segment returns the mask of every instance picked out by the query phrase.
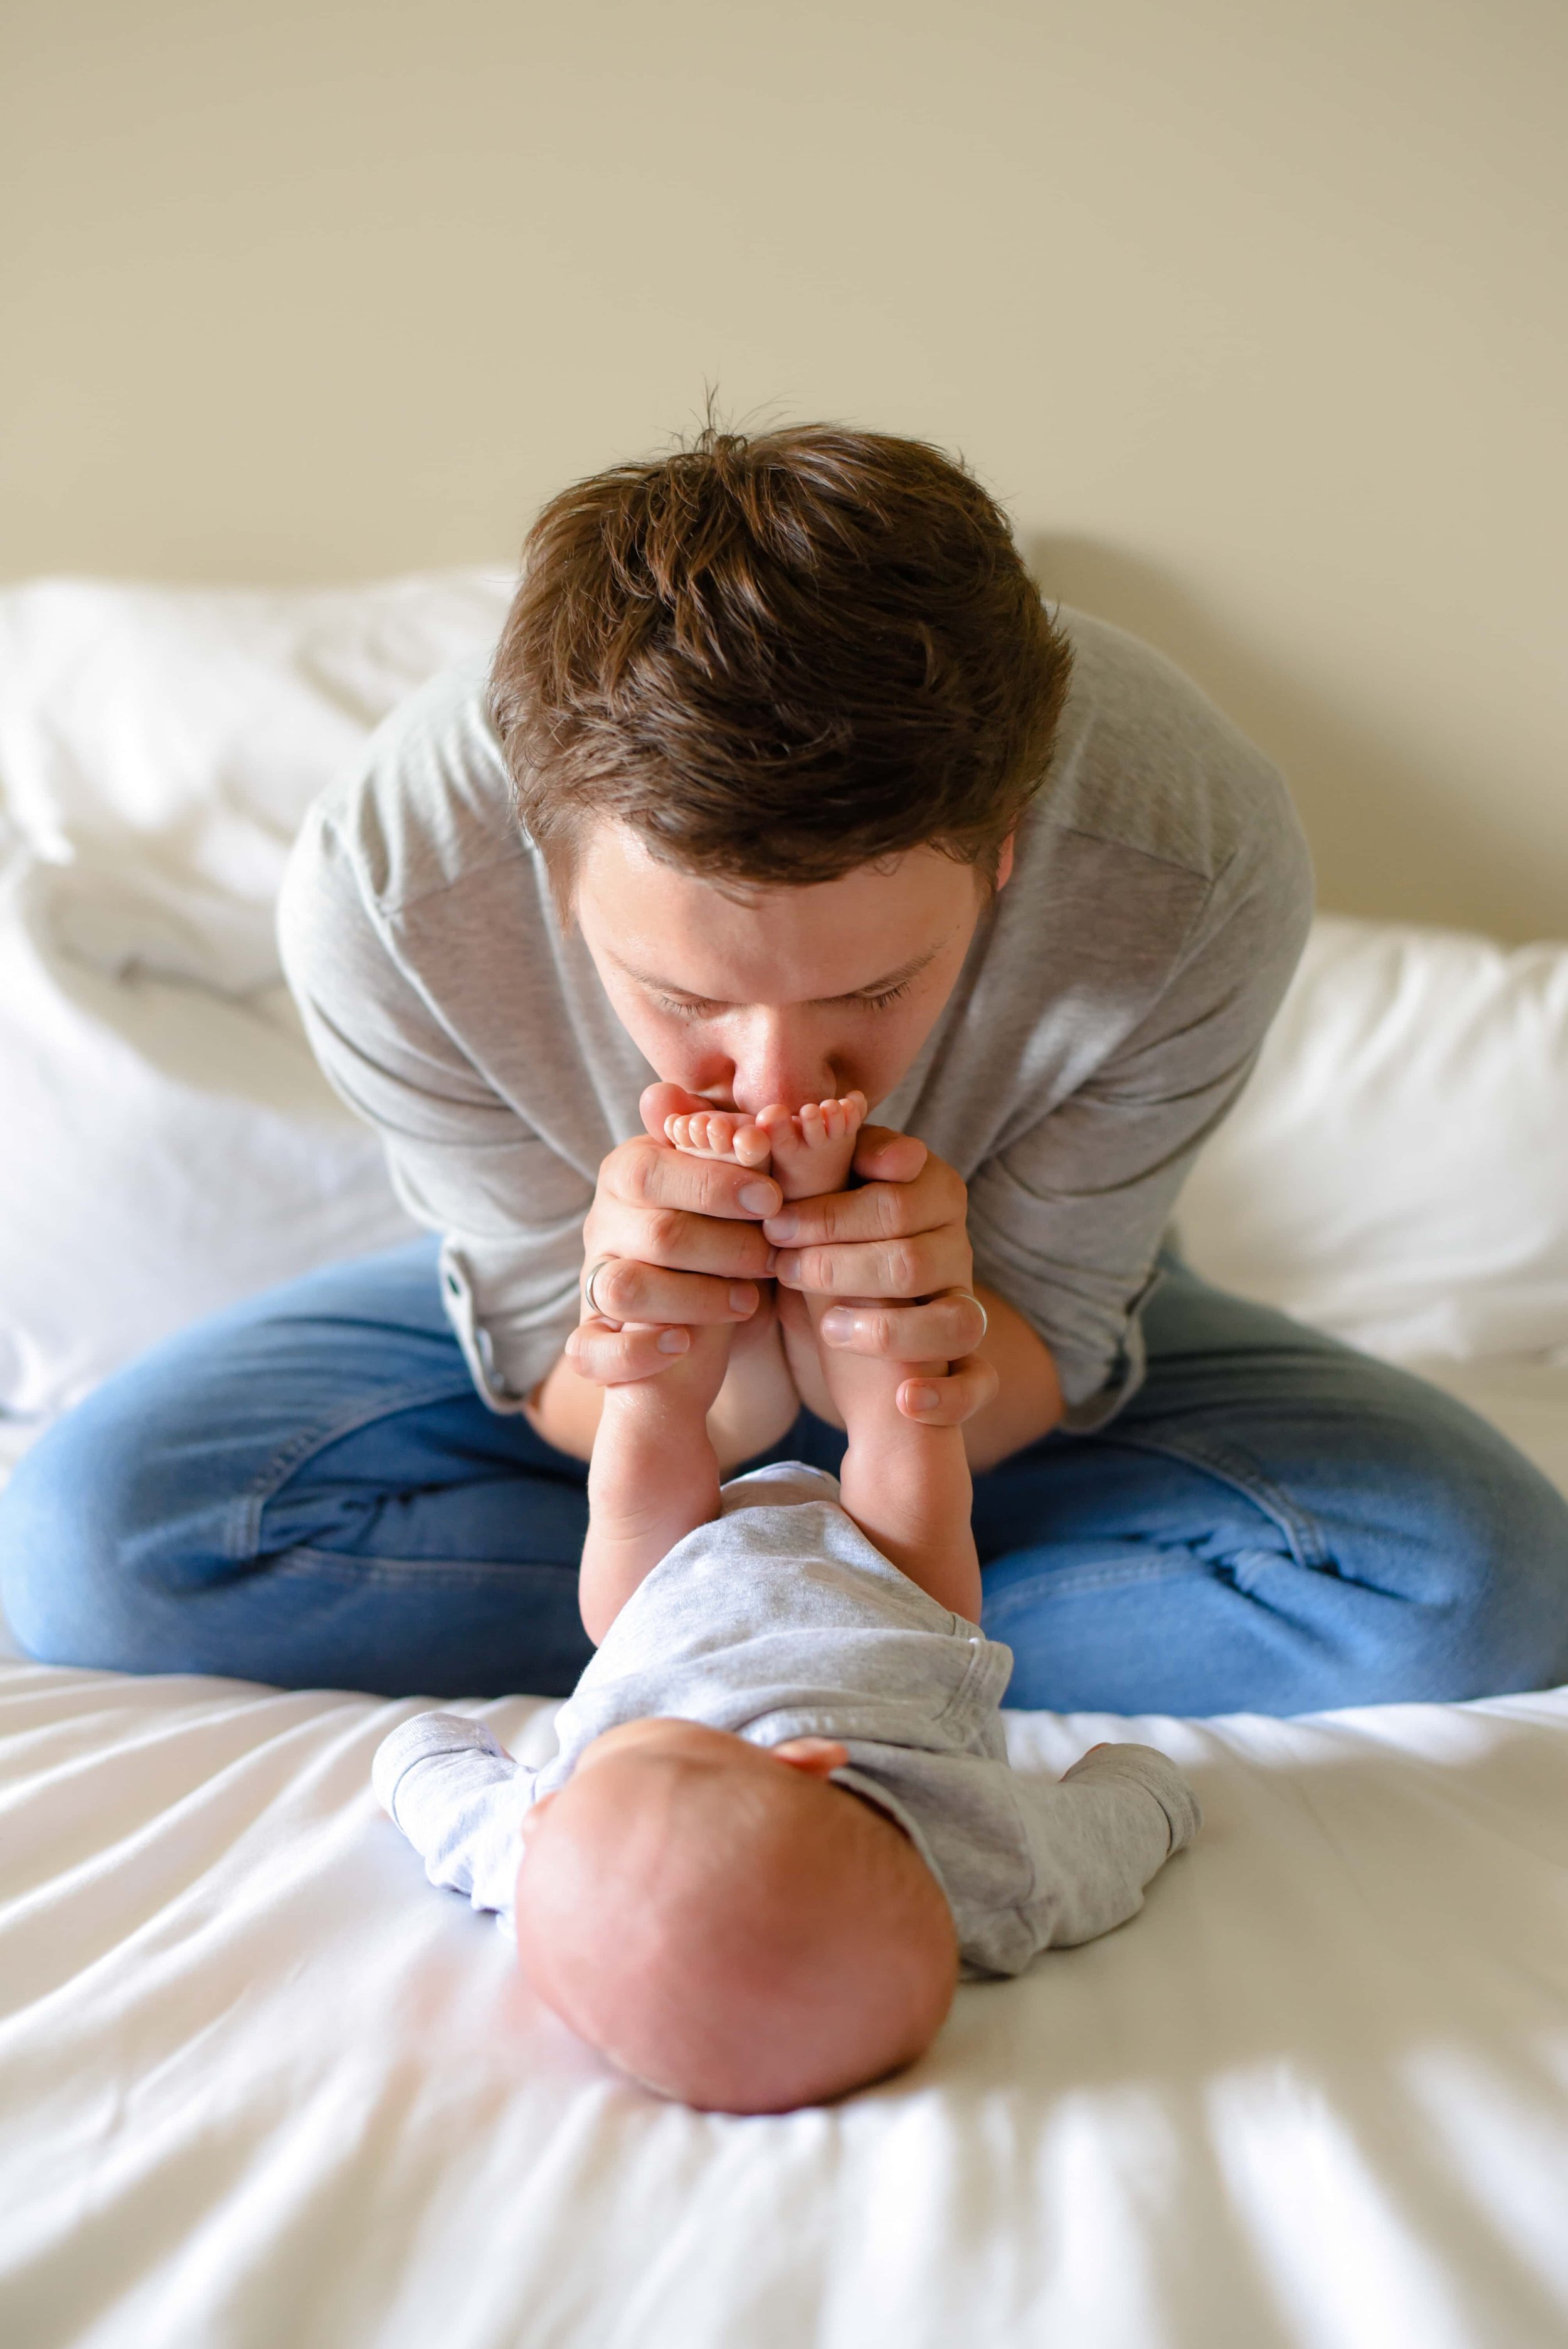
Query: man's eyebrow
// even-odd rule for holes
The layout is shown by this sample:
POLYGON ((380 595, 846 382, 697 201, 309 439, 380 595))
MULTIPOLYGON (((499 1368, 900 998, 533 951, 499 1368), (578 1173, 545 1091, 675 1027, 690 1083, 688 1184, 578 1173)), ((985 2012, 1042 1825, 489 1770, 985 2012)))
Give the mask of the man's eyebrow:
MULTIPOLYGON (((836 996, 806 999, 814 1007, 846 1002, 892 991, 906 983, 928 965, 941 949, 940 946, 932 947, 890 972, 836 996)), ((607 957, 630 978, 653 991, 699 1002, 719 1002, 723 999, 703 996, 648 972, 627 961, 612 948, 606 948, 607 957)))

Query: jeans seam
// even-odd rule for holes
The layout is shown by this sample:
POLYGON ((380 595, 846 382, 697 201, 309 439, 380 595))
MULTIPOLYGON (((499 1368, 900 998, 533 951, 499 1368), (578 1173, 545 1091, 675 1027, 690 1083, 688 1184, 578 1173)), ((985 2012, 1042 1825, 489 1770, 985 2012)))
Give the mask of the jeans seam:
POLYGON ((473 1390, 466 1374, 455 1384, 449 1373, 438 1385, 428 1381, 384 1392, 371 1403, 359 1406, 337 1418, 320 1420, 294 1432, 235 1497, 231 1517, 229 1557, 234 1564, 254 1559, 260 1549, 262 1515, 286 1481, 305 1461, 330 1444, 381 1418, 415 1407, 461 1397, 473 1390))
POLYGON ((297 1576, 315 1582, 334 1575, 346 1583, 383 1582, 390 1586, 424 1574, 439 1575, 443 1590, 461 1587, 485 1588, 518 1575, 548 1574, 575 1576, 579 1568, 546 1559, 519 1560, 480 1564, 473 1560, 445 1560, 437 1557, 404 1559, 362 1558, 348 1553, 327 1551, 302 1543, 269 1557, 266 1569, 269 1579, 297 1576))
MULTIPOLYGON (((1123 1559, 1102 1566, 1049 1569, 1052 1596, 1073 1596, 1136 1586, 1143 1587, 1158 1577, 1173 1578, 1201 1574, 1207 1570, 1185 1551, 1179 1555, 1149 1544, 1147 1554, 1140 1553, 1135 1564, 1123 1559)), ((995 1599, 987 1594, 985 1610, 987 1624, 1003 1622, 1026 1601, 1032 1607, 1037 1594, 1030 1586, 1016 1584, 995 1599)))
POLYGON ((1283 1489, 1272 1482, 1250 1455, 1199 1435, 1157 1440, 1118 1431, 1111 1440, 1118 1444, 1156 1455, 1174 1458, 1220 1478, 1260 1507, 1286 1535, 1295 1563, 1313 1571, 1335 1570, 1333 1558, 1317 1521, 1299 1507, 1283 1489))

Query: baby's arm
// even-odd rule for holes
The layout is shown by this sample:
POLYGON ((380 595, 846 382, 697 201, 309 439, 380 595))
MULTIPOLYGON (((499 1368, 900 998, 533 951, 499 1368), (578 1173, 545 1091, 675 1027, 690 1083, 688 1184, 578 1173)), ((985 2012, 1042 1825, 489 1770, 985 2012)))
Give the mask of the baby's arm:
POLYGON ((1105 1933, 1132 1916, 1142 1905, 1144 1888, 1170 1857, 1191 1842, 1202 1822, 1196 1796, 1174 1764, 1154 1749, 1132 1743, 1096 1746, 1054 1784, 1021 1775, 1016 1783, 1029 1822, 1037 1873, 1033 1907, 1041 1947, 1075 1945, 1105 1933))
POLYGON ((423 1858, 430 1883, 468 1894, 475 1909, 511 1915, 521 1854, 521 1822, 531 1805, 534 1773, 513 1759, 483 1724, 459 1715, 433 1711, 404 1722, 383 1741, 374 1758, 371 1782, 383 1808, 423 1858))

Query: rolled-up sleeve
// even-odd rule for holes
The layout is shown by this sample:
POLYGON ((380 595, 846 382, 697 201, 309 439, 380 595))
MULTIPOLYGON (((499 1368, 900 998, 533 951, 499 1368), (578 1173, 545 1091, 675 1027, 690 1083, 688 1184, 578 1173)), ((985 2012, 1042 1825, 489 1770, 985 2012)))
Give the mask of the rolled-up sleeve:
POLYGON ((593 1195, 591 1183, 537 1134, 469 1059, 397 953, 396 939, 370 904, 327 812, 315 809, 293 853, 279 905, 279 936, 284 966, 316 1057, 340 1099, 380 1134, 396 1194, 414 1219, 442 1234, 440 1274, 445 1307, 481 1397, 497 1413, 516 1413, 552 1364, 577 1319, 582 1226, 593 1195))
POLYGON ((1137 1390, 1146 1369, 1140 1310, 1160 1279, 1154 1263, 1179 1192, 1198 1152, 1241 1093, 1300 955, 1311 919, 1312 874, 1305 840, 1282 794, 1280 824, 1249 843, 1210 885, 1154 1002, 1088 1078, 978 1168, 970 1186, 970 1226, 978 1275, 1016 1305, 1050 1348, 1061 1380, 1067 1428, 1087 1432, 1108 1423, 1137 1390))

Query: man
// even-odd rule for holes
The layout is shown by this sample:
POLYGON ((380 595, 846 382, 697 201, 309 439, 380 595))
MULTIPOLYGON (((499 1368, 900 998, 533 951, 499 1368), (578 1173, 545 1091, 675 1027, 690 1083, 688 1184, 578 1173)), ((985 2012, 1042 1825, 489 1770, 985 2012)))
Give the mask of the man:
POLYGON ((785 1453, 832 1466, 838 1445, 825 1391, 781 1424, 776 1382, 748 1374, 808 1294, 842 1299, 820 1323, 826 1343, 928 1368, 899 1386, 900 1409, 966 1432, 988 1629, 1016 1650, 1013 1703, 1196 1713, 1458 1696, 1541 1684, 1568 1673, 1568 1506, 1499 1435, 1428 1386, 1202 1284, 1161 1246, 1185 1171, 1241 1089, 1300 951, 1310 913, 1308 858, 1280 778, 1191 685, 1154 652, 1098 621, 1041 609, 1000 512, 966 472, 922 443, 815 426, 747 440, 707 431, 690 450, 580 482, 543 511, 495 660, 442 677, 393 718, 303 832, 281 909, 285 965, 327 1075, 383 1136, 398 1193, 436 1241, 318 1273, 183 1333, 108 1382, 33 1450, 0 1506, 0 1558, 12 1619, 33 1653, 88 1663, 430 1692, 566 1690, 588 1653, 575 1608, 585 1467, 606 1386, 660 1376, 708 1325, 738 1330, 710 1428, 724 1467, 785 1453), (671 1113, 800 1105, 857 1090, 873 1104, 847 1190, 789 1206, 768 1174, 670 1148, 671 1113))

